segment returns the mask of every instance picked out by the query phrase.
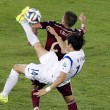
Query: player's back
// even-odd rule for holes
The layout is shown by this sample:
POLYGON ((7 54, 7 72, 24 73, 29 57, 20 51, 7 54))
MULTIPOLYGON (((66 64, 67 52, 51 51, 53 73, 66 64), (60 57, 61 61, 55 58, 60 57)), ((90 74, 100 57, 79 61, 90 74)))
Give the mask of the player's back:
POLYGON ((71 68, 67 76, 69 78, 73 77, 80 72, 82 68, 85 61, 85 55, 83 50, 82 49, 79 51, 70 52, 70 53, 65 55, 64 57, 69 56, 71 59, 71 68))
MULTIPOLYGON (((62 39, 64 41, 65 41, 69 33, 73 32, 73 30, 72 29, 68 29, 63 26, 62 24, 54 22, 54 25, 52 26, 56 32, 62 39)), ((49 46, 53 44, 54 42, 58 42, 57 41, 54 36, 50 33, 48 31, 48 36, 46 44, 46 49, 49 49, 50 50, 49 46)), ((60 49, 59 45, 57 45, 53 48, 58 50, 58 52, 56 52, 57 56, 58 56, 59 60, 63 58, 62 57, 65 55, 61 53, 61 49, 60 49)))

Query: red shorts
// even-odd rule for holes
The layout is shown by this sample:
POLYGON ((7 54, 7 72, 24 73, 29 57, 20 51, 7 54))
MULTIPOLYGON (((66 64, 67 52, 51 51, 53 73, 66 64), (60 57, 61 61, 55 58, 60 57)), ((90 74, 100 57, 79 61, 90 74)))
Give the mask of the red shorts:
POLYGON ((40 81, 34 80, 35 81, 31 80, 32 81, 32 85, 34 85, 38 86, 38 89, 42 89, 46 84, 42 83, 38 82, 40 81))
POLYGON ((72 95, 72 91, 71 84, 69 83, 61 87, 57 87, 57 89, 63 96, 67 96, 72 95))
MULTIPOLYGON (((57 89, 63 96, 67 96, 72 95, 72 93, 71 84, 69 83, 61 87, 57 87, 57 89)), ((38 82, 40 81, 35 80, 33 81, 32 82, 33 85, 38 85, 40 90, 42 88, 47 84, 41 83, 38 82)))

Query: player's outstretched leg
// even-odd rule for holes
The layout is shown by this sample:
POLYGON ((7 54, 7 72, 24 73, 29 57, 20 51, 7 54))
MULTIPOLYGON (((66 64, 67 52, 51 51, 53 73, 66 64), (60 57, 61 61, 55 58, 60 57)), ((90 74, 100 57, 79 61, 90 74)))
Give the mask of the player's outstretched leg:
POLYGON ((18 80, 19 73, 17 72, 13 69, 12 69, 10 74, 6 82, 3 90, 0 94, 0 102, 3 103, 7 103, 8 101, 8 95, 11 90, 16 84, 18 80))
POLYGON ((33 33, 32 29, 29 24, 26 20, 23 20, 20 22, 26 34, 26 36, 31 45, 33 46, 37 53, 38 57, 40 57, 47 53, 49 51, 47 51, 39 40, 37 36, 33 33))
POLYGON ((14 65, 13 68, 10 73, 9 77, 8 77, 3 90, 0 94, 0 102, 3 103, 7 103, 8 101, 8 95, 11 91, 14 86, 15 86, 18 81, 19 73, 24 73, 24 71, 26 67, 26 65, 22 65, 24 64, 20 65, 14 65))

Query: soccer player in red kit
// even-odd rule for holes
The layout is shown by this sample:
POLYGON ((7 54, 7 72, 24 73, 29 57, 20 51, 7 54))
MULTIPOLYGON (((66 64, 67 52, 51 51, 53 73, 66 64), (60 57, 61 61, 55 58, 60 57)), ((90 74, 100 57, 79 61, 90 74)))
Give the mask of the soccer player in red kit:
MULTIPOLYGON (((57 50, 56 54, 57 54, 59 60, 61 60, 63 58, 64 54, 62 53, 60 48, 59 45, 54 45, 55 43, 56 42, 57 42, 54 36, 48 31, 47 30, 46 28, 49 26, 53 27, 56 32, 61 38, 64 42, 67 37, 69 33, 73 32, 77 32, 83 35, 84 34, 86 33, 85 21, 85 17, 82 13, 79 17, 80 22, 81 20, 81 29, 75 29, 77 28, 71 29, 71 27, 76 23, 77 19, 77 15, 71 11, 66 11, 62 19, 62 23, 58 23, 54 21, 50 21, 42 22, 32 25, 33 32, 37 34, 37 29, 46 29, 47 33, 47 38, 45 47, 48 52, 51 48, 53 44, 54 46, 55 51, 56 50, 57 50)), ((69 96, 71 96, 72 92, 71 87, 69 82, 68 84, 62 87, 57 87, 58 91, 62 94, 68 106, 68 110, 77 110, 77 106, 76 102, 70 99, 69 100, 69 96)), ((42 84, 37 81, 35 82, 33 82, 33 84, 38 86, 38 88, 33 89, 32 94, 32 101, 33 105, 35 109, 36 110, 38 110, 39 104, 39 97, 38 97, 34 95, 33 94, 33 93, 37 91, 45 86, 45 84, 42 84)))
MULTIPOLYGON (((58 23, 55 21, 50 21, 42 22, 32 25, 32 30, 33 28, 34 33, 37 33, 37 30, 35 29, 44 29, 48 28, 46 27, 49 26, 53 27, 57 34, 61 37, 64 42, 67 37, 68 33, 75 32, 81 32, 79 33, 84 34, 86 31, 85 26, 85 22, 84 18, 85 20, 84 16, 85 17, 82 13, 79 18, 80 18, 81 24, 81 29, 75 29, 77 28, 71 29, 71 28, 76 22, 77 21, 77 17, 76 14, 70 11, 67 11, 62 19, 62 23, 58 23)), ((46 30, 47 32, 47 38, 45 46, 46 50, 48 50, 48 52, 51 48, 52 44, 56 42, 56 40, 52 34, 48 31, 46 30)), ((57 45, 53 48, 58 50, 58 52, 56 52, 57 55, 59 59, 59 60, 65 55, 63 54, 62 53, 60 47, 57 45)))

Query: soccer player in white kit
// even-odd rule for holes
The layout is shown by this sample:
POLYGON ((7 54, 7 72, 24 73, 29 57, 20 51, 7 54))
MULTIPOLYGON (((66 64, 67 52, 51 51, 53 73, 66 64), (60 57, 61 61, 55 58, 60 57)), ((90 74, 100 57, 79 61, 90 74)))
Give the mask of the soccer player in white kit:
MULTIPOLYGON (((78 33, 71 33, 65 42, 62 41, 61 37, 59 37, 52 27, 48 27, 48 31, 49 31, 54 35, 57 40, 59 45, 64 53, 67 53, 60 62, 59 60, 58 62, 58 58, 56 55, 54 51, 49 51, 45 50, 44 46, 42 45, 36 35, 32 32, 31 28, 28 23, 21 14, 19 17, 18 15, 18 21, 20 22, 26 33, 27 38, 30 43, 34 48, 36 51, 39 58, 41 64, 34 64, 32 63, 27 65, 23 64, 15 64, 12 69, 10 74, 6 82, 3 90, 0 94, 0 102, 6 103, 8 100, 8 95, 12 89, 16 84, 18 80, 19 73, 23 73, 25 76, 26 77, 33 80, 37 80, 42 83, 49 84, 50 84, 50 86, 44 89, 39 90, 39 92, 33 94, 36 95, 40 96, 44 95, 51 90, 57 87, 60 87, 66 85, 69 81, 70 83, 70 79, 80 72, 81 69, 84 63, 84 58, 85 56, 83 50, 81 49, 84 44, 84 38, 78 33)), ((73 95, 72 95, 68 97, 67 102, 71 102, 70 105, 73 104, 74 104, 74 99, 73 95)), ((77 110, 77 107, 74 109, 70 106, 69 110, 77 110)))

